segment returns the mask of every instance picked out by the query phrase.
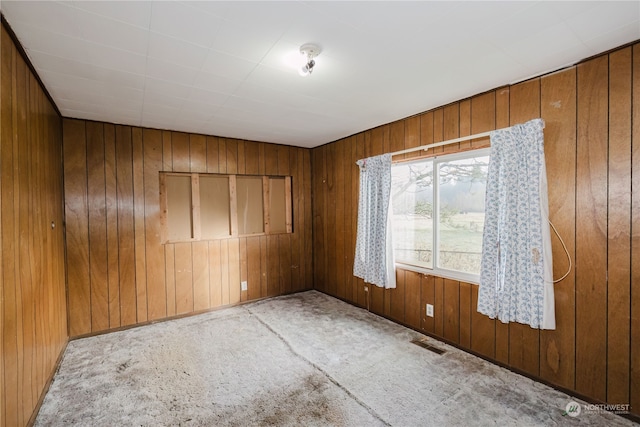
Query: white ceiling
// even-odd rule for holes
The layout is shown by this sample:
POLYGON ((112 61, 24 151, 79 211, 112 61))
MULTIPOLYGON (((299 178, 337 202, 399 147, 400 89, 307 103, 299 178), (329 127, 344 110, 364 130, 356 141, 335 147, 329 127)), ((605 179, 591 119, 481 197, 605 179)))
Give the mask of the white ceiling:
POLYGON ((389 122, 419 113, 493 88, 564 67, 598 53, 640 39, 640 2, 594 1, 411 2, 201 1, 2 1, 0 7, 63 116, 308 147, 313 147, 389 122), (312 76, 302 77, 285 62, 285 56, 311 41, 323 48, 312 76))

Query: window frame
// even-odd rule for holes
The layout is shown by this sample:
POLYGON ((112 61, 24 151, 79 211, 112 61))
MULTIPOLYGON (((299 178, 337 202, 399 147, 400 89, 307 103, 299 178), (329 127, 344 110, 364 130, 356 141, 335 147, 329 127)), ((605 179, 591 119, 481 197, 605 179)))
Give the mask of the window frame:
POLYGON ((269 175, 235 174, 180 172, 160 171, 159 176, 159 200, 161 232, 161 244, 222 240, 232 238, 286 234, 293 233, 292 177, 287 175, 269 175), (202 238, 201 231, 200 180, 202 176, 228 177, 229 189, 229 205, 230 235, 202 238), (167 176, 174 176, 191 177, 191 206, 192 238, 169 239, 168 208, 168 196, 166 180, 167 176), (257 177, 262 179, 262 186, 263 232, 240 234, 238 224, 237 177, 257 177), (270 228, 270 215, 271 209, 269 196, 271 179, 284 179, 285 215, 285 231, 272 232, 270 228))
POLYGON ((396 161, 393 166, 410 163, 431 162, 433 166, 433 214, 432 219, 433 223, 432 248, 432 266, 431 268, 410 263, 411 262, 395 260, 395 268, 400 268, 405 270, 438 277, 475 284, 479 284, 480 278, 480 274, 476 274, 438 267, 439 258, 440 228, 440 196, 439 191, 440 183, 439 164, 447 162, 485 156, 490 157, 491 147, 485 147, 481 148, 473 149, 452 153, 442 154, 396 161))

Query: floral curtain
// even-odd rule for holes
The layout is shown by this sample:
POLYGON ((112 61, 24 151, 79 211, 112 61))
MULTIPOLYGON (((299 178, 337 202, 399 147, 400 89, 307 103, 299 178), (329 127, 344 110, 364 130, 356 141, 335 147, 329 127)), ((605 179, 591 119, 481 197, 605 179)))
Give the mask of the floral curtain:
POLYGON ((478 303, 478 311, 492 318, 497 318, 504 323, 517 322, 541 329, 555 329, 554 295, 552 271, 552 257, 548 216, 547 185, 543 135, 544 123, 542 119, 536 119, 523 124, 491 133, 491 155, 487 180, 486 207, 478 303))
POLYGON ((386 154, 356 161, 360 169, 360 180, 356 247, 354 263, 354 275, 363 279, 368 283, 387 288, 396 288, 391 231, 390 199, 391 185, 391 154, 386 154))

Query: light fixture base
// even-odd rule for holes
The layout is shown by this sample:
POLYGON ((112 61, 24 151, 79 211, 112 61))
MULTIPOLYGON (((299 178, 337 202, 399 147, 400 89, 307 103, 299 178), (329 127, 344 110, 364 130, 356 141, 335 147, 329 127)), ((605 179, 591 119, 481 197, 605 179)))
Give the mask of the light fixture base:
POLYGON ((309 61, 314 58, 318 56, 321 52, 321 48, 317 45, 310 43, 306 43, 308 44, 303 44, 300 48, 300 53, 306 56, 307 60, 309 61))

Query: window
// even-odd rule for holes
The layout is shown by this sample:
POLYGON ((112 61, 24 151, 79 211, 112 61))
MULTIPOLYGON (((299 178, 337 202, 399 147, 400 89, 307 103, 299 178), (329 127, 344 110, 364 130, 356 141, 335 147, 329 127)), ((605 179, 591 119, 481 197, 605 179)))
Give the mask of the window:
POLYGON ((392 194, 394 251, 396 262, 406 268, 419 270, 428 269, 434 274, 455 279, 476 282, 479 276, 484 218, 485 190, 489 159, 489 148, 424 159, 397 163, 392 166, 392 194))
POLYGON ((286 233, 292 233, 291 176, 257 176, 185 173, 160 173, 160 191, 162 239, 163 243, 218 239, 239 236, 286 233))

